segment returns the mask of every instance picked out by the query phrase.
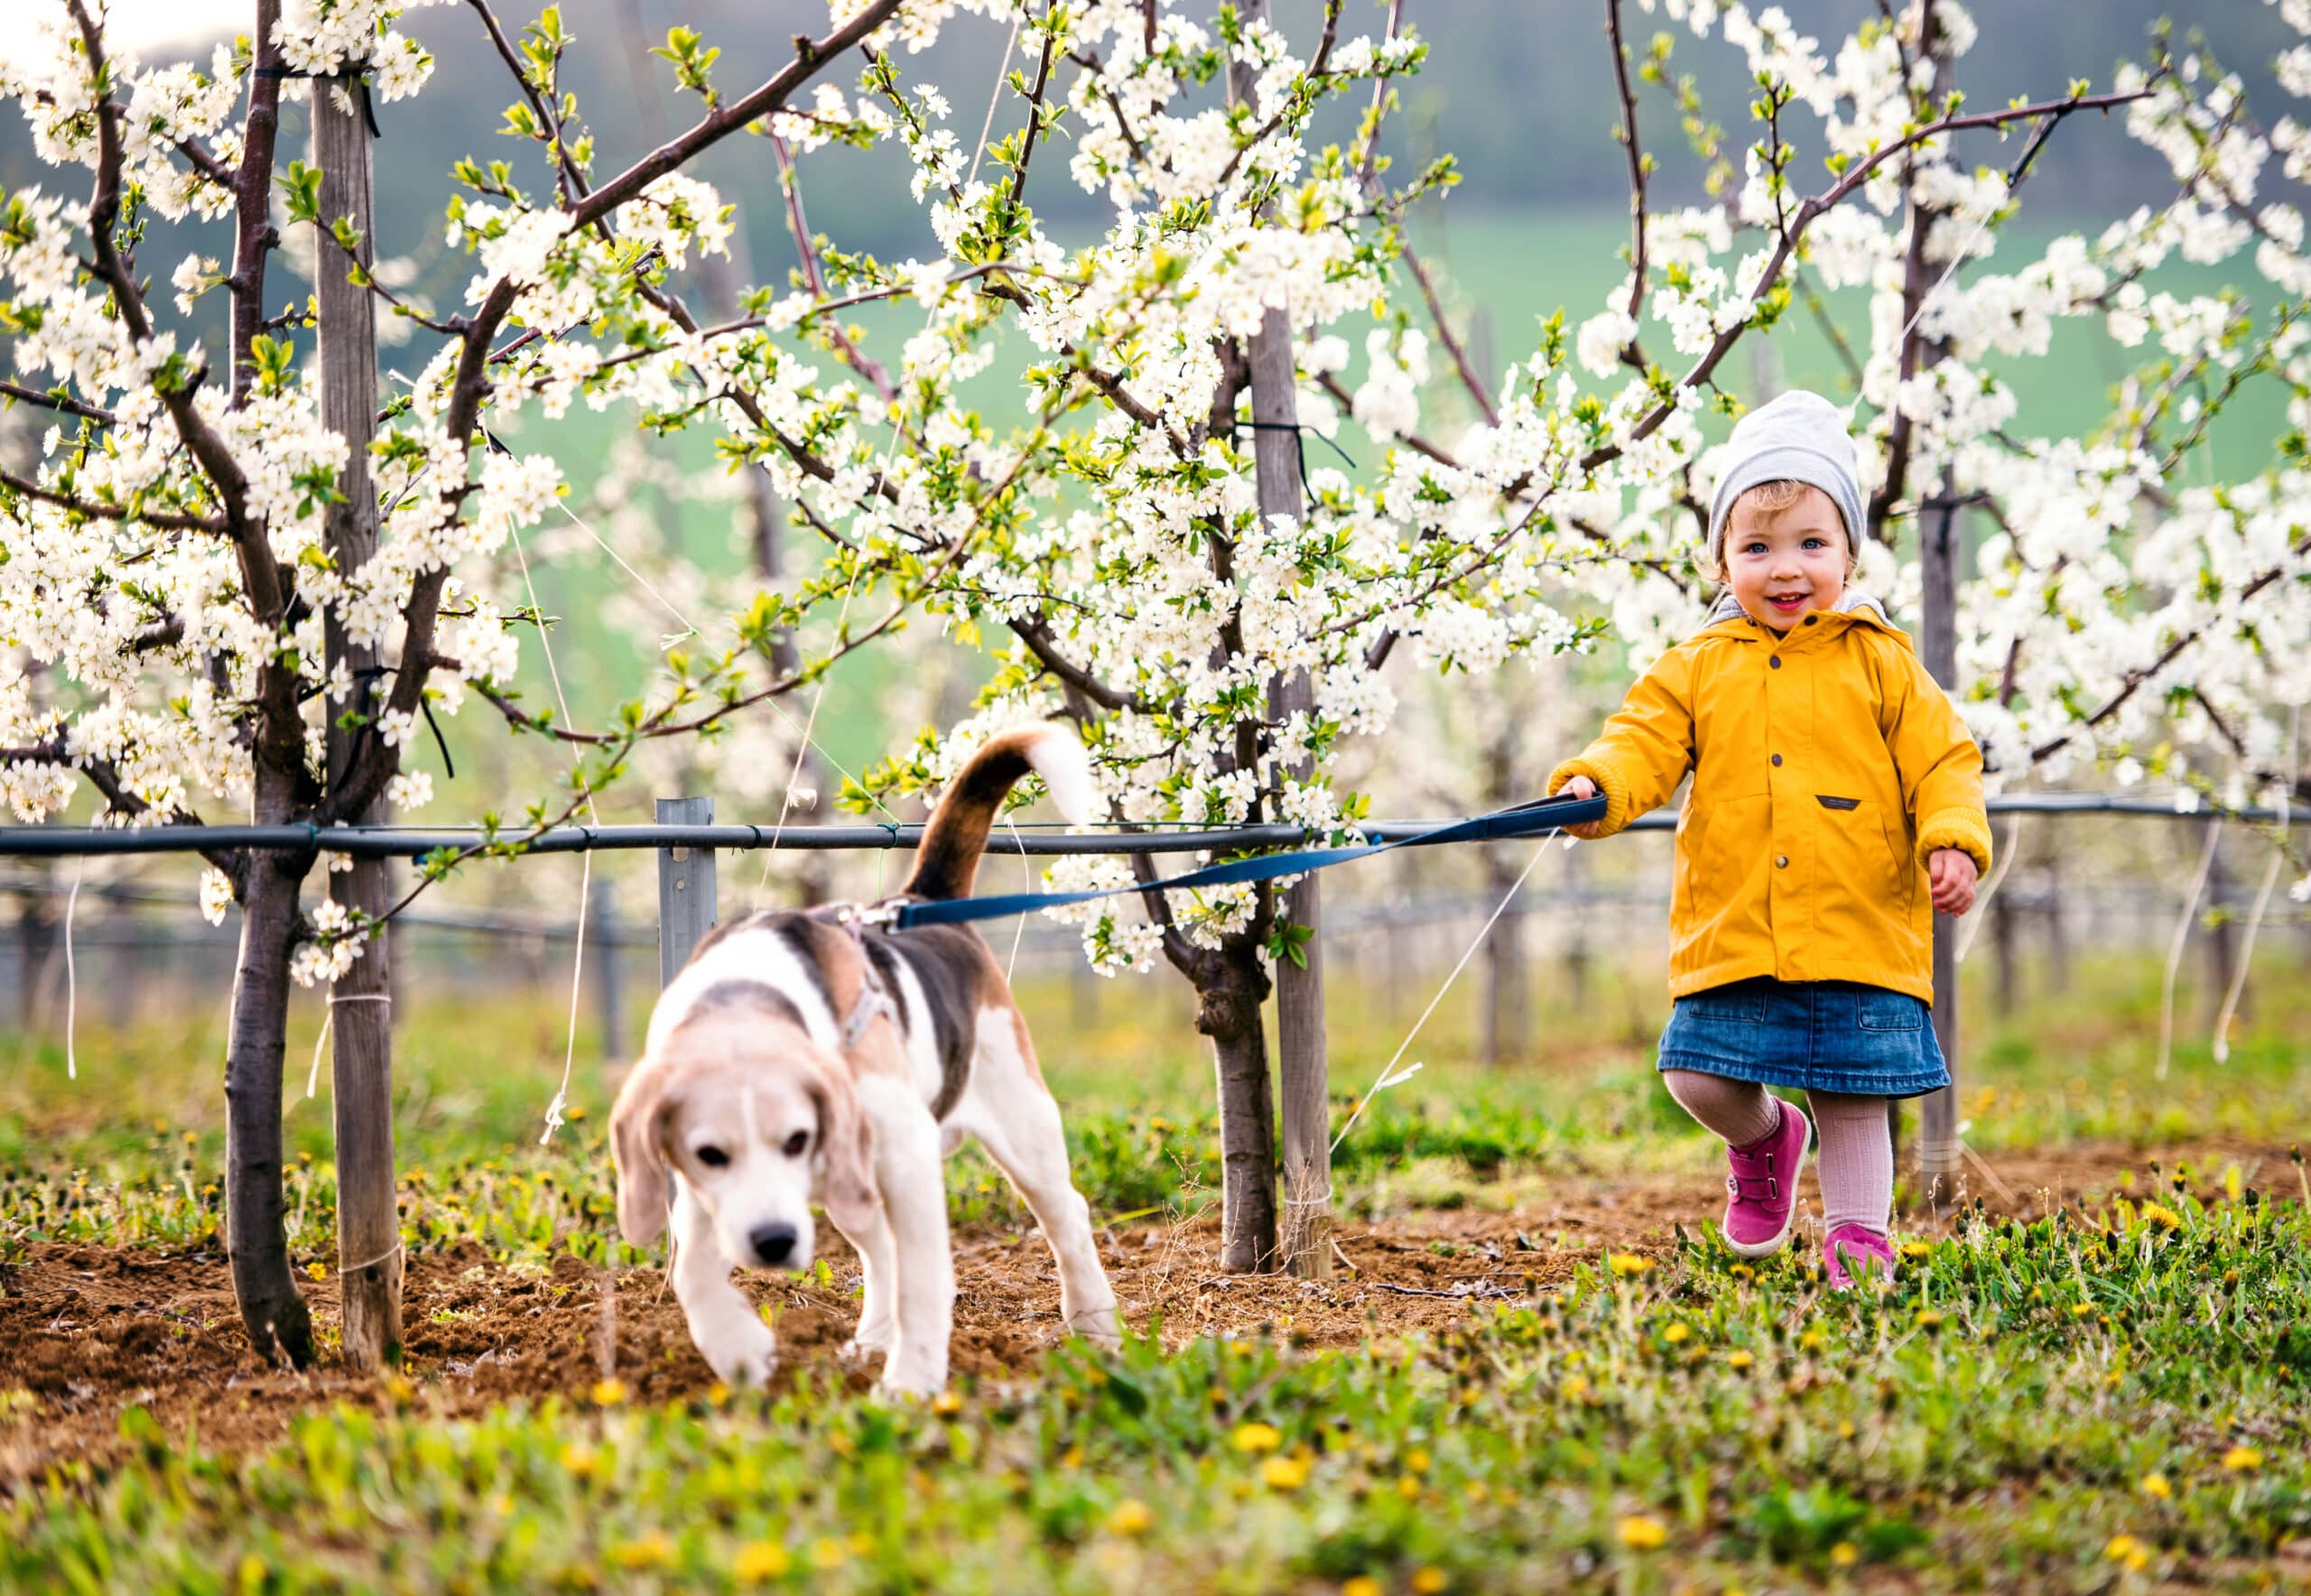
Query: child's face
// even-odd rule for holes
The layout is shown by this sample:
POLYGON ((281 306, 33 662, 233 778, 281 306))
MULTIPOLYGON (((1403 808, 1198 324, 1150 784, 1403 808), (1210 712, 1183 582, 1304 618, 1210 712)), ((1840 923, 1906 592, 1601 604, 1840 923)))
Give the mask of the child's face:
POLYGON ((1727 580, 1733 594, 1745 611, 1777 632, 1786 632, 1810 611, 1834 609, 1842 596, 1848 571, 1848 544, 1841 516, 1833 502, 1820 489, 1808 486, 1796 501, 1778 510, 1766 510, 1750 502, 1737 501, 1730 515, 1723 547, 1727 580))

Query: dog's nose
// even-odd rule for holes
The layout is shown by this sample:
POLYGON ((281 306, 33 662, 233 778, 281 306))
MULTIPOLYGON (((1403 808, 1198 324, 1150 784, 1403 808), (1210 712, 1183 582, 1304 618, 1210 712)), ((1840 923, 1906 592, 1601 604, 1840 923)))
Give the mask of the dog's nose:
POLYGON ((749 1241, 763 1265, 775 1267, 784 1263, 794 1252, 797 1238, 796 1228, 790 1223, 775 1222, 756 1227, 749 1233, 749 1241))

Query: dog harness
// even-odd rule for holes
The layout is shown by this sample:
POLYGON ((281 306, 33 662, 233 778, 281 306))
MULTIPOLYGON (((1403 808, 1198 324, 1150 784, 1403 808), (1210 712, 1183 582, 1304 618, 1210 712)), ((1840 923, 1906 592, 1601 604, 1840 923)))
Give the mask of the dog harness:
POLYGON ((884 905, 843 905, 835 915, 836 922, 849 931, 861 962, 861 989, 842 1025, 839 1042, 840 1052, 849 1053, 877 1017, 889 1016, 895 1030, 900 1029, 900 1012, 863 940, 866 926, 889 917, 884 905))

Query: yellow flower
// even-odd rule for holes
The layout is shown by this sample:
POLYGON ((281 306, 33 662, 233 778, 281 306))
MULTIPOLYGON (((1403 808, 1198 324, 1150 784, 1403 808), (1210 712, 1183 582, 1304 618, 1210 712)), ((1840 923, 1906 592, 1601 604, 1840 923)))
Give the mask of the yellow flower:
POLYGON ((1409 1586, 1416 1596, 1438 1596, 1448 1588, 1449 1580, 1442 1571, 1431 1565, 1423 1565, 1412 1573, 1409 1586))
POLYGON ((2112 1537, 2106 1545, 2105 1555, 2109 1560, 2121 1563, 2130 1570, 2140 1570, 2149 1560, 2149 1549, 2138 1538, 2129 1534, 2121 1534, 2112 1537))
POLYGON ((397 1404, 406 1404, 415 1397, 415 1388, 413 1384, 401 1375, 388 1373, 381 1383, 389 1398, 397 1404))
POLYGON ((752 1543, 741 1548, 734 1561, 733 1569, 735 1576, 741 1583, 760 1584, 783 1577, 792 1567, 792 1557, 783 1544, 766 1541, 752 1543))
POLYGON ((1561 1386, 1562 1392, 1570 1400, 1581 1400, 1590 1389, 1591 1382, 1583 1376, 1574 1374, 1566 1377, 1561 1386))
POLYGON ((727 1406, 732 1398, 732 1388, 725 1382, 718 1380, 710 1387, 705 1394, 705 1399, 710 1406, 720 1407, 727 1406))
POLYGON ((933 1411, 942 1415, 951 1415, 960 1412, 963 1405, 961 1397, 951 1390, 942 1390, 933 1401, 933 1411))
POLYGON ((574 1442, 566 1443, 560 1449, 559 1459, 561 1467, 567 1472, 582 1480, 595 1472, 599 1463, 599 1455, 595 1448, 586 1443, 574 1442))
POLYGON ((628 1394, 627 1388, 623 1381, 615 1378, 598 1381, 591 1390, 591 1399, 595 1406, 604 1407, 618 1406, 626 1401, 628 1394))
POLYGON ((1248 1454, 1273 1451, 1281 1445, 1282 1436, 1276 1427, 1263 1423, 1250 1422, 1238 1426, 1231 1435, 1231 1443, 1236 1450, 1248 1454))
POLYGON ((2092 1304, 2083 1303, 2074 1304, 2071 1309, 2072 1317, 2078 1319, 2083 1319, 2093 1313, 2094 1310, 2092 1304))
POLYGON ((1673 1345, 1679 1344, 1687 1340, 1692 1333, 1688 1326, 1682 1322, 1673 1322, 1663 1331, 1664 1339, 1673 1345))
POLYGON ((1378 1581, 1368 1575, 1357 1575, 1344 1582, 1341 1588, 1341 1596, 1383 1596, 1383 1588, 1378 1581))
POLYGON ((1653 1267, 1653 1260, 1642 1255, 1629 1253, 1614 1253, 1608 1257, 1608 1266, 1614 1275, 1626 1277, 1641 1274, 1653 1267))
POLYGON ((1841 1567, 1852 1567, 1859 1559, 1859 1550, 1852 1542, 1841 1541, 1833 1545, 1829 1554, 1830 1561, 1835 1565, 1841 1567))
POLYGON ((1737 1349, 1726 1354, 1726 1360, 1729 1366, 1737 1369, 1745 1369, 1752 1366, 1755 1358, 1749 1350, 1737 1349))
POLYGON ((633 1570, 668 1566, 675 1560, 674 1544, 663 1531, 654 1530, 645 1536, 618 1545, 611 1552, 612 1559, 623 1568, 633 1570))
POLYGON ((1072 1445, 1063 1453, 1059 1461, 1063 1468, 1072 1470, 1081 1467, 1084 1458, 1083 1449, 1079 1445, 1072 1445))
POLYGON ((1312 1460, 1304 1453, 1290 1456, 1278 1456, 1266 1459, 1261 1465, 1261 1477, 1266 1484, 1277 1490, 1295 1490, 1306 1482, 1311 1471, 1312 1460))
POLYGON ((317 1260, 309 1264, 306 1271, 310 1278, 315 1281, 322 1281, 328 1277, 328 1269, 324 1264, 317 1260))
POLYGON ((2146 1202, 2140 1208, 2140 1217, 2144 1223, 2169 1232, 2181 1229, 2183 1222, 2181 1216, 2174 1211, 2156 1202, 2146 1202))
POLYGON ((1903 1243, 1900 1249, 1904 1257, 1913 1259, 1918 1259, 1930 1257, 1934 1249, 1931 1244, 1921 1240, 1912 1239, 1903 1243))
POLYGON ((2140 1482, 2139 1488, 2145 1494, 2162 1500, 2171 1499, 2173 1493, 2170 1482, 2163 1473, 2154 1471, 2145 1475, 2140 1482))
POLYGON ((2264 1461, 2261 1452, 2256 1448, 2242 1445, 2231 1448, 2221 1460, 2225 1470, 2236 1472, 2252 1471, 2260 1468, 2264 1461))
POLYGON ((1817 1350, 1825 1344, 1827 1338, 1825 1332, 1817 1328, 1809 1328, 1801 1333, 1799 1340, 1801 1348, 1807 1350, 1817 1350))
POLYGON ((1137 1536, 1146 1533, 1153 1526, 1153 1514, 1145 1503, 1137 1499, 1128 1499, 1117 1504, 1108 1516, 1107 1527, 1114 1534, 1128 1536, 1137 1536))
POLYGON ((1431 1456, 1425 1448, 1415 1446, 1405 1455, 1404 1465, 1406 1470, 1415 1474, 1425 1474, 1431 1468, 1431 1456))
POLYGON ((1619 1537, 1624 1545, 1637 1550, 1647 1551, 1657 1549, 1665 1545, 1667 1538, 1667 1531, 1665 1526, 1653 1517, 1638 1515, 1625 1517, 1620 1519, 1617 1526, 1619 1537))
POLYGON ((823 1572, 840 1568, 849 1559, 849 1553, 841 1542, 827 1537, 821 1537, 813 1541, 811 1550, 811 1561, 813 1567, 823 1572))
POLYGON ((1400 1498, 1407 1501, 1417 1499, 1422 1492, 1421 1481, 1416 1476, 1408 1473, 1398 1476, 1395 1489, 1400 1498))
POLYGON ((1944 1315, 1939 1311, 1928 1308, 1920 1308, 1915 1317, 1915 1322, 1922 1329, 1931 1330, 1938 1328, 1944 1321, 1944 1315))

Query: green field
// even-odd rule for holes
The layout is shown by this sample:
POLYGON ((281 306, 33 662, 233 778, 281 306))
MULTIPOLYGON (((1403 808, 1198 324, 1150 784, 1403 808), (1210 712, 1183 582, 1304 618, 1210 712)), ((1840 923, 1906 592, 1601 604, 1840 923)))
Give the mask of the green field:
MULTIPOLYGON (((410 1010, 396 1111, 414 1319, 405 1368, 386 1381, 270 1374, 238 1344, 228 1298, 194 1294, 139 1340, 136 1312, 70 1304, 134 1267, 220 1280, 216 1037, 81 1029, 79 1081, 66 1081, 57 1037, 0 1040, 0 1584, 25 1590, 672 1589, 1290 1591, 2270 1590, 2311 1571, 2311 1192, 2286 1143, 2311 1122, 2311 999, 2274 950, 2227 1065, 2187 1025, 2167 1082, 2152 1079, 2156 971, 2142 960, 2080 959, 2071 990, 1996 1022, 1977 990, 1963 1109, 1989 1171, 1954 1224, 1911 1214, 1902 1278, 1886 1296, 1828 1294, 1807 1253, 1744 1266, 1711 1240, 1712 1153, 1659 1089, 1627 1021, 1542 991, 1533 1061, 1490 1071, 1474 1062, 1471 1010, 1442 1010, 1414 1083, 1384 1095, 1340 1152, 1341 1236, 1360 1273, 1310 1289, 1203 1283, 1216 1155, 1206 1064, 1166 985, 1110 992, 1089 1027, 1062 983, 1023 990, 1135 1332, 1115 1358, 1071 1348, 970 1359, 935 1409, 886 1408, 811 1345, 816 1321, 856 1313, 848 1255, 777 1302, 795 1379, 766 1397, 717 1389, 654 1295, 655 1267, 613 1239, 602 1064, 582 1035, 574 1122, 543 1149, 534 1130, 561 1065, 558 1003, 410 1010), (575 1330, 559 1367, 484 1401, 469 1360, 440 1353, 505 1300, 541 1302, 575 1330), (589 1292, 618 1280, 617 1359, 596 1370, 589 1292), (1499 1281, 1464 1304, 1365 1282, 1459 1276, 1499 1281), (93 1394, 32 1355, 85 1332, 93 1394), (1134 1260, 1158 1239, 1187 1259, 1161 1294, 1134 1260), (164 1371, 205 1347, 216 1389, 174 1387, 164 1371), (116 1379, 132 1351, 157 1373, 116 1379)), ((1052 1314, 1048 1264, 1006 1187, 970 1152, 949 1167, 964 1317, 1052 1314), (999 1295, 1016 1248, 1021 1306, 999 1295)), ((333 1261, 327 1090, 291 1107, 292 1250, 325 1298, 333 1261)), ((1344 1100, 1392 1050, 1408 1017, 1346 986, 1334 998, 1335 1082, 1344 1100)))

